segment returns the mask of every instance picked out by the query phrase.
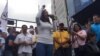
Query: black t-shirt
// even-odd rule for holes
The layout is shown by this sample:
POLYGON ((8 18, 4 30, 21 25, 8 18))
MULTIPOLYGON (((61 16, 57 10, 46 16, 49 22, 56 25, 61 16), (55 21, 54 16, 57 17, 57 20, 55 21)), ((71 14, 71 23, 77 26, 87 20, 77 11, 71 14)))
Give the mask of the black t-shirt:
POLYGON ((12 51, 13 50, 13 46, 9 46, 8 42, 9 44, 9 40, 14 41, 15 40, 15 36, 14 36, 10 34, 7 38, 6 41, 5 46, 5 50, 11 50, 12 51))
POLYGON ((84 47, 84 55, 91 56, 93 56, 100 55, 100 53, 99 55, 100 51, 97 45, 95 44, 97 43, 89 42, 91 43, 87 43, 84 47))

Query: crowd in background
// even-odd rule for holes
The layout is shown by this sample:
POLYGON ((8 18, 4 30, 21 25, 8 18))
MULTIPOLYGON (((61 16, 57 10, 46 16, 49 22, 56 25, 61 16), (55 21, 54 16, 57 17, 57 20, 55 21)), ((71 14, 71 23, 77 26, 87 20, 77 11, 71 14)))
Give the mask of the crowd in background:
POLYGON ((93 21, 88 21, 84 26, 74 22, 71 26, 67 31, 64 29, 64 24, 63 23, 59 24, 59 29, 53 33, 54 41, 54 45, 55 49, 54 56, 72 56, 74 53, 74 56, 100 56, 100 15, 98 14, 94 14, 93 17, 93 21))
POLYGON ((7 29, 8 33, 4 32, 3 33, 1 29, 0 32, 0 56, 23 56, 27 55, 28 56, 32 56, 33 52, 34 53, 36 52, 34 51, 36 46, 35 42, 36 44, 36 37, 37 31, 36 29, 35 31, 33 26, 30 26, 29 31, 30 32, 27 31, 28 29, 27 25, 23 25, 20 32, 16 31, 16 28, 14 27, 10 27, 7 29), (23 54, 24 52, 25 54, 26 55, 23 54))
POLYGON ((50 16, 53 22, 55 19, 49 15, 46 9, 45 10, 45 6, 43 6, 43 7, 40 11, 37 17, 36 18, 37 27, 34 30, 34 26, 30 26, 29 30, 28 32, 28 28, 27 25, 22 25, 21 30, 20 32, 17 32, 15 27, 10 27, 7 29, 8 33, 8 34, 4 32, 3 33, 1 29, 0 32, 0 56, 72 56, 72 54, 75 54, 75 56, 100 56, 100 15, 97 14, 93 15, 93 21, 92 25, 90 21, 88 21, 88 24, 87 22, 84 29, 80 24, 76 23, 72 25, 71 30, 70 27, 68 28, 66 28, 63 23, 59 23, 58 27, 56 31, 53 31, 53 25, 50 21, 49 18, 50 16))

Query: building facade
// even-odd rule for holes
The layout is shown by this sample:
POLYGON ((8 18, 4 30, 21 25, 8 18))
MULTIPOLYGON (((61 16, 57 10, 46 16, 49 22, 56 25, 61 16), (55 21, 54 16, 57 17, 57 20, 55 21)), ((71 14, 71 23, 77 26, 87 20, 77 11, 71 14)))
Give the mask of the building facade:
POLYGON ((57 15, 57 18, 59 22, 60 23, 64 23, 67 28, 67 15, 66 11, 67 13, 66 7, 65 0, 52 0, 52 12, 56 17, 57 15))
POLYGON ((94 1, 96 0, 52 0, 52 13, 57 16, 60 22, 62 22, 67 26, 68 26, 68 22, 72 21, 69 19, 72 19, 73 14, 74 15, 89 5, 94 1))
POLYGON ((70 17, 75 14, 77 13, 92 3, 94 0, 66 0, 66 4, 68 9, 68 16, 70 17))

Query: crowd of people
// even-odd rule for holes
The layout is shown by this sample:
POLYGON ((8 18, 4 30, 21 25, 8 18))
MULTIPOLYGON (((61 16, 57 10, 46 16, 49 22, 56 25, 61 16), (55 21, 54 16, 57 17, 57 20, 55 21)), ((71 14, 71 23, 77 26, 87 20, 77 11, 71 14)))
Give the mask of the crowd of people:
POLYGON ((36 18, 37 28, 36 26, 34 30, 34 26, 30 26, 29 31, 27 25, 22 25, 21 30, 20 32, 16 31, 16 28, 14 27, 10 27, 7 29, 8 33, 8 34, 4 32, 3 33, 1 29, 0 32, 0 56, 72 56, 72 54, 76 54, 74 55, 76 56, 100 56, 100 15, 97 14, 93 15, 93 22, 92 24, 89 20, 88 22, 85 26, 85 28, 83 28, 80 24, 76 23, 72 25, 71 29, 65 27, 63 23, 59 23, 57 30, 54 31, 53 28, 53 24, 50 22, 49 17, 51 17, 52 21, 56 20, 51 16, 50 16, 45 8, 45 6, 43 6, 43 7, 40 11, 37 17, 36 18), (73 52, 74 50, 74 53, 73 52))
POLYGON ((99 14, 95 14, 94 16, 93 14, 93 21, 91 22, 89 21, 85 24, 87 25, 83 25, 86 27, 84 27, 78 23, 72 23, 74 24, 70 26, 72 26, 72 29, 68 30, 70 29, 65 30, 64 28, 64 24, 62 23, 59 24, 59 29, 57 31, 53 32, 54 44, 54 56, 72 56, 74 54, 74 56, 100 56, 100 15, 99 14), (73 52, 74 50, 74 53, 73 52))

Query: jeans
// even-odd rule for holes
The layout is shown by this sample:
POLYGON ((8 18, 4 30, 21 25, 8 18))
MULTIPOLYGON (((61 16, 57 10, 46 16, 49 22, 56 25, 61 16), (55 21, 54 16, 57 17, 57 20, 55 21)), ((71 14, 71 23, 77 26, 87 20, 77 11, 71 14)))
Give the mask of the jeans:
POLYGON ((5 56, 13 56, 13 52, 9 50, 6 50, 5 52, 5 56))
POLYGON ((36 50, 36 56, 53 56, 53 44, 49 44, 37 43, 36 50))

